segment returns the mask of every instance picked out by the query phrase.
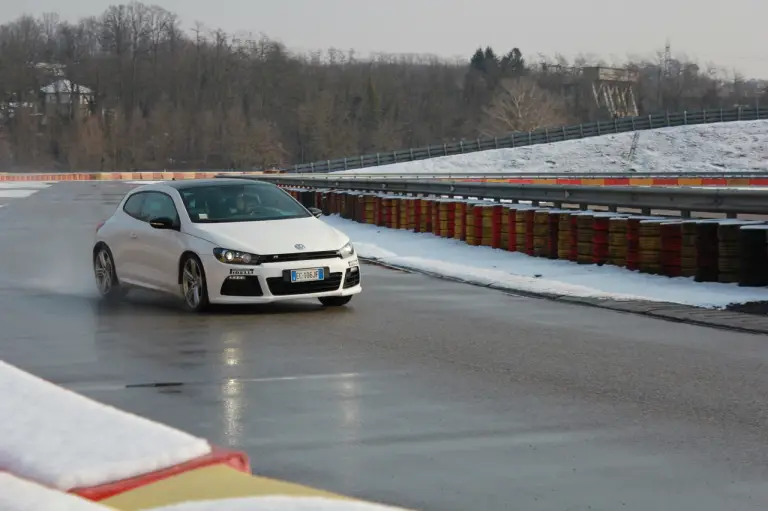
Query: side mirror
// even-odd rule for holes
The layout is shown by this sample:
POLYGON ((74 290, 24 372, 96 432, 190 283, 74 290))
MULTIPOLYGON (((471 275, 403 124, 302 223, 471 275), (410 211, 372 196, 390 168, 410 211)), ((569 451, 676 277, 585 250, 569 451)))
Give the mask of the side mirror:
POLYGON ((308 208, 308 209, 312 214, 314 217, 318 218, 323 215, 323 214, 322 210, 317 208, 311 207, 308 208))
POLYGON ((151 219, 149 223, 153 228, 157 229, 168 230, 172 230, 176 228, 174 222, 171 218, 165 217, 159 217, 157 218, 151 219))

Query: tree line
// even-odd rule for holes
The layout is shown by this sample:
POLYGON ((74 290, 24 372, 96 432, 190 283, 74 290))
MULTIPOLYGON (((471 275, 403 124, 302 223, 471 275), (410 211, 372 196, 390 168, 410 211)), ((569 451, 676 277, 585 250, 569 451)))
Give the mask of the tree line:
MULTIPOLYGON (((525 57, 518 47, 498 55, 493 48, 478 48, 466 62, 448 61, 433 56, 377 54, 362 60, 352 51, 331 50, 302 53, 289 53, 284 45, 265 36, 231 34, 198 26, 185 32, 177 15, 157 6, 135 2, 110 7, 100 14, 71 24, 50 13, 38 18, 26 16, 0 26, 0 170, 47 169, 91 170, 229 168, 279 166, 536 129, 604 118, 610 114, 592 103, 587 92, 572 100, 579 67, 607 64, 599 60, 525 57)), ((634 91, 639 113, 689 109, 722 108, 768 101, 768 94, 758 81, 729 78, 691 62, 662 58, 624 65, 640 75, 634 91)))

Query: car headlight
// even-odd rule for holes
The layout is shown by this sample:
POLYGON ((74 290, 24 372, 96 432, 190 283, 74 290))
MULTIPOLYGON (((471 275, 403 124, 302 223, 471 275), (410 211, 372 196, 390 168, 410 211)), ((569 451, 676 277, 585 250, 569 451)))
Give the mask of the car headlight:
POLYGON ((350 243, 348 243, 343 247, 339 250, 339 255, 343 258, 347 258, 352 256, 356 253, 353 246, 350 241, 350 243))
POLYGON ((217 247, 213 249, 213 254, 220 262, 230 264, 250 264, 257 265, 261 262, 258 255, 232 250, 217 247))

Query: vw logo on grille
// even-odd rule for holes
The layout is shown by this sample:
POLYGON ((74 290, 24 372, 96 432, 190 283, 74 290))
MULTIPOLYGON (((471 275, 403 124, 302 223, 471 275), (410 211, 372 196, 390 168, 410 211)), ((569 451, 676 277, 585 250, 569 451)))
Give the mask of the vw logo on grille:
POLYGON ((305 246, 302 244, 295 244, 294 246, 297 250, 301 250, 305 249, 305 246))

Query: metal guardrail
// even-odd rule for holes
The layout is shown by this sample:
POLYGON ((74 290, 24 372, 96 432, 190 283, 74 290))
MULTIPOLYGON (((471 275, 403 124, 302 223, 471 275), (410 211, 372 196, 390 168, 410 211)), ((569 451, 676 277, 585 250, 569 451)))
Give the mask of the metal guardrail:
POLYGON ((385 165, 503 148, 511 148, 586 138, 610 134, 688 125, 768 119, 768 107, 754 108, 740 108, 672 113, 663 113, 627 118, 618 118, 611 121, 600 121, 558 128, 537 130, 532 132, 514 133, 504 137, 482 138, 389 152, 355 156, 295 165, 284 170, 289 173, 327 173, 385 165))
MULTIPOLYGON (((733 216, 740 214, 768 215, 768 190, 735 190, 684 188, 629 187, 621 186, 606 187, 549 185, 524 185, 500 183, 473 183, 453 181, 373 180, 305 178, 276 175, 251 176, 237 176, 243 179, 266 181, 283 186, 331 189, 365 192, 380 192, 398 194, 427 195, 516 201, 530 201, 535 204, 546 203, 559 207, 566 205, 576 205, 584 209, 596 206, 603 206, 613 210, 620 208, 636 209, 649 213, 653 211, 679 211, 684 217, 694 213, 721 213, 733 216)), ((234 177, 226 174, 216 177, 229 178, 234 177)))
MULTIPOLYGON (((635 178, 639 179, 650 178, 675 179, 680 178, 735 179, 768 178, 768 172, 759 171, 751 172, 678 172, 576 172, 572 173, 564 172, 497 172, 435 173, 400 173, 372 172, 348 174, 344 174, 343 179, 410 179, 414 180, 431 179, 570 179, 618 179, 635 178)), ((340 179, 338 175, 332 174, 291 173, 290 177, 309 177, 315 179, 335 180, 340 179)))

